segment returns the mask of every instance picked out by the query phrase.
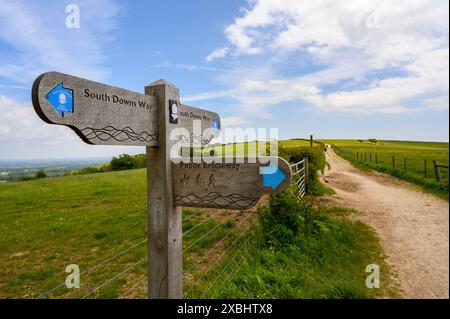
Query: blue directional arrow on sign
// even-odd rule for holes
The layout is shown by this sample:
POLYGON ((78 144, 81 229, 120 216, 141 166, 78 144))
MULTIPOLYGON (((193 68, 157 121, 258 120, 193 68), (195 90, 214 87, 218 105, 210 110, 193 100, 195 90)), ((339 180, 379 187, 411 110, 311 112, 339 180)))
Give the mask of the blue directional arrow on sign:
POLYGON ((73 89, 63 87, 63 83, 61 82, 54 88, 45 96, 50 105, 63 117, 65 112, 73 113, 73 89))
POLYGON ((247 209, 255 205, 263 195, 271 193, 280 193, 288 188, 292 180, 292 170, 290 164, 281 157, 269 156, 262 156, 258 158, 235 158, 232 162, 228 160, 224 163, 221 157, 215 161, 207 160, 203 157, 189 158, 191 162, 172 163, 172 176, 173 206, 222 208, 229 209, 247 209))
POLYGON ((214 119, 213 122, 213 128, 217 130, 221 129, 220 128, 220 125, 218 120, 216 119, 214 119))
POLYGON ((283 182, 286 177, 286 176, 276 165, 272 163, 270 166, 262 167, 261 168, 261 172, 263 179, 263 186, 267 186, 272 188, 272 190, 274 190, 283 182))

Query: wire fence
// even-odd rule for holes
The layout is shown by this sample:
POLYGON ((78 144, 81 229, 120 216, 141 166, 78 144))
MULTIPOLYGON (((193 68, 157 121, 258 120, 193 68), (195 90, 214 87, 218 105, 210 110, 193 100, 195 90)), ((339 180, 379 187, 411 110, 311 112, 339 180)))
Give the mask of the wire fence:
POLYGON ((448 157, 447 160, 447 165, 440 164, 437 159, 424 158, 424 154, 419 154, 415 157, 410 157, 403 155, 379 152, 367 152, 350 150, 348 149, 339 147, 333 144, 332 147, 334 151, 347 159, 362 163, 370 167, 383 167, 387 169, 394 170, 405 174, 414 175, 426 179, 434 180, 439 183, 448 183, 449 174, 448 157))
MULTIPOLYGON (((201 209, 193 212, 185 210, 183 214, 183 224, 185 228, 183 235, 183 253, 184 265, 183 278, 186 283, 184 296, 188 298, 213 297, 219 293, 218 287, 230 282, 232 277, 239 273, 239 263, 246 254, 246 250, 251 245, 252 230, 256 215, 254 211, 247 211, 205 210, 201 209)), ((105 298, 147 298, 148 279, 147 272, 137 268, 147 264, 147 255, 136 258, 136 249, 143 249, 148 239, 143 239, 112 255, 80 273, 81 289, 68 289, 64 281, 39 295, 35 298, 79 298, 84 299, 105 298), (111 291, 118 291, 112 295, 104 294, 111 291), (126 255, 126 260, 117 260, 126 255), (94 277, 89 279, 89 275, 94 277)))
MULTIPOLYGON (((257 218, 256 211, 231 211, 216 209, 191 211, 188 209, 183 211, 183 268, 184 298, 217 298, 221 296, 221 290, 232 283, 241 270, 241 265, 250 250, 254 241, 255 222, 257 218)), ((147 256, 142 250, 146 247, 147 239, 145 238, 119 251, 80 273, 81 289, 68 289, 65 281, 38 295, 37 298, 59 298, 76 297, 84 299, 89 298, 146 298, 148 289, 147 256), (104 294, 114 290, 114 294, 104 294), (94 277, 88 280, 88 276, 94 277), (119 256, 124 259, 118 260, 119 256)), ((306 158, 291 166, 293 173, 293 185, 301 198, 305 195, 308 170, 308 159, 306 158)))
MULTIPOLYGON (((107 258, 101 262, 92 267, 90 267, 82 272, 79 276, 83 278, 98 269, 100 269, 107 264, 112 261, 138 247, 144 244, 148 239, 143 239, 137 243, 107 258)), ((54 287, 40 294, 35 298, 40 299, 47 297, 52 296, 55 292, 64 287, 66 287, 66 283, 62 282, 54 287)), ((95 288, 90 290, 89 295, 93 294, 91 292, 97 291, 101 288, 112 282, 108 280, 108 281, 99 285, 95 288)), ((127 272, 135 267, 132 267, 125 272, 127 272)), ((113 280, 119 278, 117 277, 113 277, 113 280)), ((140 260, 139 264, 142 262, 140 260)))
MULTIPOLYGON (((217 212, 209 214, 205 211, 204 219, 199 222, 193 227, 185 231, 183 234, 190 234, 192 240, 186 240, 183 247, 184 263, 183 279, 184 285, 184 298, 215 298, 223 285, 230 282, 233 276, 238 275, 240 268, 240 263, 245 256, 252 242, 254 228, 253 227, 254 214, 247 212, 246 213, 239 211, 231 213, 218 210, 217 212), (204 229, 212 220, 216 220, 214 224, 209 225, 210 229, 204 233, 204 229), (234 221, 234 226, 227 225, 230 221, 234 221), (197 225, 202 224, 203 228, 197 225)), ((148 281, 146 277, 137 281, 137 283, 121 295, 120 298, 128 298, 133 291, 146 291, 148 281)))
POLYGON ((300 161, 291 165, 291 168, 293 172, 293 185, 296 190, 299 197, 303 197, 305 195, 306 191, 306 185, 308 173, 308 158, 305 158, 300 161))

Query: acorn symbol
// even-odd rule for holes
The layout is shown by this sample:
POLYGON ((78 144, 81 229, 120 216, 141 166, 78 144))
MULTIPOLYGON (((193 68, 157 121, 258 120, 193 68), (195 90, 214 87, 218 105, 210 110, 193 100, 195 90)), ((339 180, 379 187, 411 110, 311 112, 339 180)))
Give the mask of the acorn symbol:
POLYGON ((66 97, 64 93, 60 93, 59 98, 59 100, 58 100, 60 104, 65 104, 66 102, 66 97))

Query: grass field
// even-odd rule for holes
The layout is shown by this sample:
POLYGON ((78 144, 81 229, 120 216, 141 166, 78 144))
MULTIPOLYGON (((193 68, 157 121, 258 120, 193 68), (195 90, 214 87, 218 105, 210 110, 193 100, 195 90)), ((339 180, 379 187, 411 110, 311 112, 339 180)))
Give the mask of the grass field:
MULTIPOLYGON (((68 264, 77 264, 82 272, 98 265, 103 261, 130 247, 135 247, 125 253, 81 276, 82 288, 78 290, 68 290, 64 286, 55 290, 51 297, 80 298, 90 293, 87 297, 110 298, 117 298, 146 277, 146 224, 146 179, 145 169, 65 177, 50 179, 3 184, 0 188, 0 298, 34 298, 64 282, 67 275, 64 271, 68 264), (138 264, 125 274, 95 292, 90 291, 138 262, 138 264)), ((184 244, 189 245, 211 229, 217 227, 213 233, 186 252, 186 258, 207 248, 226 232, 230 232, 235 226, 232 221, 222 225, 219 219, 211 218, 184 237, 184 244)), ((184 229, 189 229, 192 224, 208 217, 209 213, 204 211, 184 210, 184 229)), ((145 281, 140 290, 143 294, 145 281)), ((228 238, 233 239, 234 233, 228 238)))
MULTIPOLYGON (((213 152, 214 152, 215 156, 233 157, 231 156, 244 157, 253 156, 262 154, 266 154, 269 148, 269 143, 263 142, 250 142, 246 143, 239 143, 220 145, 215 145, 195 150, 194 153, 196 156, 203 155, 207 156, 213 152)), ((279 149, 286 149, 302 147, 310 147, 310 142, 306 140, 298 139, 293 140, 287 140, 279 141, 278 146, 279 149)))
POLYGON ((449 170, 441 167, 442 183, 437 183, 433 167, 432 160, 437 160, 440 165, 448 165, 449 159, 449 144, 441 142, 421 142, 399 141, 378 141, 377 144, 367 141, 360 142, 356 140, 325 140, 326 143, 333 144, 350 153, 348 154, 340 154, 353 162, 363 167, 371 168, 394 175, 422 186, 427 190, 448 199, 448 182, 449 170), (427 177, 425 177, 425 159, 427 162, 427 177), (393 162, 393 156, 395 163, 395 168, 393 162), (406 161, 406 171, 405 168, 405 159, 406 161))
MULTIPOLYGON (((146 186, 145 169, 63 177, 21 182, 0 184, 0 298, 144 298, 146 289, 146 186), (70 290, 65 287, 65 266, 77 263, 81 272, 81 289, 70 290), (56 287, 50 295, 40 295, 56 287)), ((315 231, 297 234, 291 245, 279 247, 268 244, 262 238, 257 215, 216 211, 184 209, 183 214, 183 227, 185 296, 190 298, 209 297, 296 297, 324 298, 329 297, 373 297, 382 292, 366 289, 364 285, 365 267, 368 262, 383 264, 383 256, 372 230, 363 224, 328 216, 325 212, 312 214, 307 220, 313 223, 315 231)), ((384 267, 382 276, 387 277, 384 267)))

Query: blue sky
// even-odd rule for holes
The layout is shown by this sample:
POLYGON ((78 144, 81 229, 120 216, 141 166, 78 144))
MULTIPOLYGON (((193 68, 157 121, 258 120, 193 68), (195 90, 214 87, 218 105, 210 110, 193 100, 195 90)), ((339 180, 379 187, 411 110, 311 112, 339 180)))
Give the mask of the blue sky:
POLYGON ((448 3, 444 1, 422 0, 395 1, 265 0, 239 1, 235 0, 149 1, 16 1, 0 0, 0 159, 23 158, 56 158, 110 156, 125 152, 144 153, 144 147, 85 146, 69 128, 48 125, 39 120, 31 107, 30 96, 32 82, 41 73, 54 70, 141 92, 146 84, 163 77, 178 86, 183 103, 219 112, 226 127, 278 128, 280 138, 306 137, 313 133, 317 138, 366 138, 414 140, 449 141, 449 110, 448 3), (80 7, 80 29, 66 28, 66 8, 71 3, 80 7))

